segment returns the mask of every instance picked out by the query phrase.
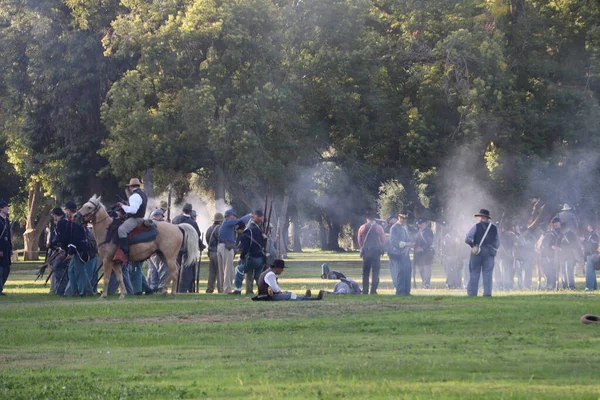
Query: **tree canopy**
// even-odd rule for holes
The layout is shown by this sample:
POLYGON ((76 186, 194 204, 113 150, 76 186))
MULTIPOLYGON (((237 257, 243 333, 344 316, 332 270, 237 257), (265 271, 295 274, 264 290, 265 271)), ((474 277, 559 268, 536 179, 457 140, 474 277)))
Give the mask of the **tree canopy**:
POLYGON ((328 234, 333 249, 344 224, 356 227, 364 211, 381 207, 382 214, 406 210, 436 219, 455 211, 449 200, 458 198, 457 190, 483 190, 502 209, 515 209, 536 197, 554 206, 566 202, 596 212, 599 193, 594 181, 598 174, 600 70, 600 3, 588 0, 291 0, 190 0, 24 1, 0 0, 0 129, 7 156, 0 159, 2 196, 16 198, 35 191, 55 201, 116 190, 116 184, 152 172, 159 193, 176 180, 185 193, 192 173, 204 191, 215 198, 250 207, 261 204, 267 192, 278 198, 278 212, 288 222, 288 203, 293 215, 317 222, 328 234))

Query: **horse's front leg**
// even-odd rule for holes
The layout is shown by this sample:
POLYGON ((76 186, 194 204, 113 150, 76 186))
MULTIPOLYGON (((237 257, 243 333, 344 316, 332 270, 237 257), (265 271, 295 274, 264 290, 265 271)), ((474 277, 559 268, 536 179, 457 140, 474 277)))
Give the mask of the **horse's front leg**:
POLYGON ((122 272, 122 264, 119 262, 115 262, 114 265, 114 272, 116 273, 117 279, 119 283, 119 288, 120 294, 119 299, 121 300, 125 299, 126 293, 127 295, 126 286, 125 288, 122 272))
POLYGON ((103 263, 104 263, 103 284, 103 288, 102 293, 99 299, 103 299, 107 297, 108 293, 108 288, 110 280, 110 278, 113 272, 113 261, 111 260, 107 260, 105 257, 103 263))

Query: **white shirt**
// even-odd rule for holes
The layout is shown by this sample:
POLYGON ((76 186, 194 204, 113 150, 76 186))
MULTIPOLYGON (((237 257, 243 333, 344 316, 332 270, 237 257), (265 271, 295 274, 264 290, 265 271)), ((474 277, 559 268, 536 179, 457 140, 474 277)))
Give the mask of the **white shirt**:
POLYGON ((283 292, 282 291, 277 282, 277 278, 275 273, 273 271, 269 271, 265 276, 264 280, 272 290, 275 293, 283 292))
POLYGON ((128 214, 135 214, 139 209, 143 202, 142 197, 137 193, 133 193, 129 198, 129 205, 123 205, 122 207, 124 211, 128 214))

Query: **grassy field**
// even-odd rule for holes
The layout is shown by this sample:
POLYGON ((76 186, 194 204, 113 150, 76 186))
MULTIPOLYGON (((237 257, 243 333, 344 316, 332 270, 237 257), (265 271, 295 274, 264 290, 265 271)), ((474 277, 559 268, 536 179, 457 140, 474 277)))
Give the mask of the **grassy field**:
MULTIPOLYGON (((0 298, 0 399, 68 398, 83 399, 262 398, 474 398, 498 399, 515 398, 600 399, 599 366, 600 326, 585 326, 578 319, 584 313, 600 314, 599 297, 578 292, 551 293, 523 292, 500 293, 494 298, 466 298, 463 291, 445 291, 439 267, 434 275, 436 289, 415 291, 411 298, 394 297, 386 262, 382 269, 381 296, 329 296, 320 302, 253 302, 248 298, 223 295, 129 296, 122 302, 115 296, 105 300, 52 297, 40 282, 33 283, 34 264, 17 264, 6 289, 8 296, 0 298)), ((281 286, 300 292, 309 287, 313 289, 332 288, 335 282, 320 280, 320 264, 324 261, 359 281, 360 266, 357 254, 291 253, 288 267, 280 280, 281 286)))

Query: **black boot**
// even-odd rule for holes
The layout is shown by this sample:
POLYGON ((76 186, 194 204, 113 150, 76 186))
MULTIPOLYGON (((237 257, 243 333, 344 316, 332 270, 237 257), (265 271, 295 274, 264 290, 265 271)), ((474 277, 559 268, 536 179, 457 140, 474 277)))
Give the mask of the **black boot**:
POLYGON ((119 245, 121 249, 124 253, 128 261, 129 259, 129 247, 128 238, 119 238, 119 245))

